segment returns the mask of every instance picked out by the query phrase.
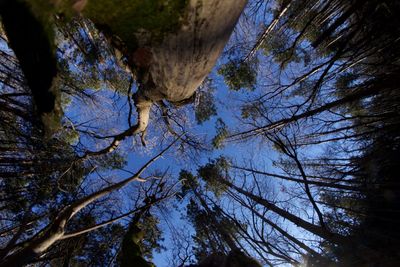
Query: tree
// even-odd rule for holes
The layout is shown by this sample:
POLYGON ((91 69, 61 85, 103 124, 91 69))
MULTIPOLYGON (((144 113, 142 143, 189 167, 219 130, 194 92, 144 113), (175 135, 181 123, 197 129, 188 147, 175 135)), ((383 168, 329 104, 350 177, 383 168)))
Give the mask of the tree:
MULTIPOLYGON (((134 212, 135 210, 119 216, 110 220, 88 228, 79 230, 71 233, 66 233, 66 228, 69 222, 77 213, 88 205, 102 197, 109 194, 115 190, 122 188, 133 181, 140 180, 140 176, 147 167, 158 158, 176 142, 173 142, 165 149, 151 159, 133 175, 117 183, 113 184, 91 194, 76 200, 70 204, 56 212, 53 220, 42 230, 31 238, 24 242, 24 246, 16 246, 17 250, 10 254, 5 253, 6 256, 2 259, 1 264, 5 266, 11 266, 9 265, 19 266, 28 263, 37 257, 41 255, 56 242, 61 240, 79 235, 105 225, 109 224, 134 212)), ((15 250, 14 246, 8 248, 8 250, 15 250)))
POLYGON ((161 261, 166 254, 172 266, 299 266, 397 266, 399 243, 397 214, 399 205, 398 160, 399 134, 399 17, 400 4, 393 1, 362 0, 223 1, 219 0, 161 1, 65 1, 20 0, 1 2, 0 53, 0 265, 132 265, 134 261, 148 267, 161 261), (148 158, 172 144, 171 151, 155 164, 147 168, 148 158), (131 169, 146 168, 147 177, 131 169))
MULTIPOLYGON (((396 89, 398 70, 392 63, 398 59, 398 44, 394 42, 399 22, 389 14, 398 8, 398 4, 372 1, 330 2, 319 3, 315 1, 292 1, 283 16, 276 8, 275 18, 279 20, 269 40, 263 43, 262 49, 266 56, 279 64, 279 71, 285 75, 269 87, 267 92, 255 97, 253 102, 244 104, 242 110, 242 125, 249 125, 248 129, 241 128, 228 136, 226 144, 233 141, 252 141, 258 136, 285 157, 275 164, 281 166, 285 174, 257 170, 249 166, 235 166, 239 170, 302 184, 307 197, 303 198, 292 191, 291 197, 309 200, 321 221, 326 221, 331 231, 342 234, 356 240, 358 235, 363 241, 358 240, 353 243, 344 243, 340 246, 328 245, 330 239, 325 236, 320 248, 339 265, 345 266, 355 264, 363 266, 371 262, 380 262, 379 257, 389 265, 393 264, 396 253, 381 251, 373 245, 379 243, 376 235, 387 236, 386 227, 379 228, 380 219, 391 221, 386 215, 369 216, 371 203, 378 203, 379 189, 386 184, 383 174, 373 183, 365 171, 365 164, 374 166, 380 157, 364 158, 380 141, 392 135, 398 126, 398 115, 392 112, 398 104, 396 89), (308 152, 321 148, 331 152, 316 157, 317 152, 308 152), (375 221, 377 228, 366 230, 371 224, 365 225, 362 221, 375 221), (396 28, 391 32, 377 30, 378 25, 390 28, 396 28), (362 243, 359 252, 355 252, 354 245, 362 243), (372 195, 368 193, 371 187, 378 189, 372 195), (367 245, 364 241, 370 238, 376 241, 367 245), (389 94, 392 100, 385 99, 389 94), (310 185, 316 189, 310 190, 310 185)), ((396 202, 396 183, 392 183, 393 199, 372 209, 382 211, 384 206, 396 202)), ((236 192, 246 194, 246 190, 226 179, 220 179, 224 185, 233 186, 236 192)), ((255 194, 246 196, 255 202, 261 203, 255 194)), ((391 152, 396 153, 393 147, 384 158, 390 162, 391 152)), ((387 173, 395 171, 395 167, 390 163, 388 168, 387 173)), ((270 203, 264 203, 269 209, 278 211, 270 203)), ((394 243, 384 248, 397 247, 394 243)), ((320 265, 309 260, 310 265, 320 265)), ((283 212, 280 216, 287 217, 283 212)))

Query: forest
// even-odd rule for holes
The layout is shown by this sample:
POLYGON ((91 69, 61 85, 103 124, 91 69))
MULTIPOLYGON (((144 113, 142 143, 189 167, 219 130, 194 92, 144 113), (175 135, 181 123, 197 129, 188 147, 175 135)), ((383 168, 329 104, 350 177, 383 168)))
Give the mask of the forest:
POLYGON ((39 0, 0 0, 0 266, 69 267, 119 266, 124 267, 287 267, 398 267, 400 263, 400 179, 400 128, 400 1, 391 0, 39 0))

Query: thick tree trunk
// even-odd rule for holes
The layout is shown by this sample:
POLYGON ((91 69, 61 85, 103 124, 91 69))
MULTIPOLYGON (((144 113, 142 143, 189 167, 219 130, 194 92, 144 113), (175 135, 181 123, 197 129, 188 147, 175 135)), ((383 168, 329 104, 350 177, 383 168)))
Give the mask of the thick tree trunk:
MULTIPOLYGON (((141 97, 136 104, 140 114, 142 102, 140 99, 146 99, 146 108, 148 105, 147 101, 156 102, 164 99, 174 103, 179 103, 191 98, 197 89, 212 69, 223 50, 236 24, 238 19, 244 8, 248 0, 237 0, 233 1, 219 0, 190 0, 187 7, 185 21, 178 30, 165 36, 161 42, 156 42, 149 45, 143 40, 147 55, 150 64, 146 68, 146 81, 139 81, 144 86, 141 85, 138 93, 141 97)), ((139 121, 140 129, 144 130, 148 123, 148 116, 141 115, 139 121)), ((141 65, 136 62, 131 62, 136 65, 141 65)))
POLYGON ((150 100, 157 101, 164 99, 173 102, 178 102, 190 98, 214 66, 225 46, 247 1, 248 0, 225 1, 227 0, 190 0, 187 9, 187 19, 183 24, 179 30, 166 36, 161 43, 152 44, 149 48, 151 55, 151 63, 149 67, 149 73, 151 78, 155 85, 153 88, 144 88, 145 92, 143 92, 150 100))

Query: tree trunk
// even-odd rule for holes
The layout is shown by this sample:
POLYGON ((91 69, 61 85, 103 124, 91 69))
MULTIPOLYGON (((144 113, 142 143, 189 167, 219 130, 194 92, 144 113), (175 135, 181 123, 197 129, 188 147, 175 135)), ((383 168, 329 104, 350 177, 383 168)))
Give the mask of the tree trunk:
POLYGON ((337 244, 342 244, 347 242, 349 240, 345 237, 328 231, 322 227, 308 222, 275 205, 267 200, 253 194, 247 191, 240 188, 229 182, 224 179, 220 179, 219 181, 224 184, 251 199, 272 211, 278 215, 290 221, 296 225, 318 236, 323 238, 328 241, 337 244))
POLYGON ((367 82, 365 86, 358 89, 346 96, 342 98, 328 103, 324 105, 314 109, 308 110, 303 113, 295 115, 289 118, 285 118, 254 129, 249 130, 230 135, 228 138, 230 139, 237 138, 243 139, 255 135, 283 127, 287 124, 298 121, 298 120, 308 118, 315 115, 329 110, 333 108, 339 107, 359 100, 368 97, 375 95, 384 90, 389 89, 393 89, 397 86, 396 77, 388 76, 378 81, 367 82))
MULTIPOLYGON (((191 98, 197 89, 212 69, 223 50, 248 0, 237 0, 233 1, 221 0, 190 0, 186 9, 185 20, 177 31, 167 34, 161 42, 152 42, 150 45, 146 44, 146 40, 143 41, 143 47, 138 49, 146 49, 148 64, 144 70, 146 79, 141 80, 136 105, 140 114, 145 112, 150 109, 148 102, 156 102, 164 99, 174 103, 181 103, 191 98), (140 108, 143 104, 147 110, 140 108)), ((142 116, 139 116, 138 125, 141 125, 140 132, 144 130, 148 123, 148 116, 142 116)), ((137 66, 143 64, 138 62, 134 58, 132 64, 137 66)))
POLYGON ((59 211, 57 217, 45 228, 30 240, 25 243, 23 248, 14 252, 0 261, 0 266, 22 266, 29 263, 34 259, 38 257, 58 241, 62 239, 65 234, 66 227, 70 219, 74 217, 78 212, 94 201, 129 184, 134 181, 140 180, 140 176, 147 168, 150 165, 159 158, 170 148, 176 143, 178 139, 176 139, 158 154, 145 163, 135 174, 117 183, 108 186, 87 196, 77 200, 72 204, 59 211))

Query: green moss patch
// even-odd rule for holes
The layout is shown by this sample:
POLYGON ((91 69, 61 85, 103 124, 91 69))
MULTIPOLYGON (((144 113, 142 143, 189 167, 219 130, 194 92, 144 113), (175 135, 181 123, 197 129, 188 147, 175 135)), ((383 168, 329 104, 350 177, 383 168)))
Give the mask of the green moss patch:
POLYGON ((89 1, 83 12, 84 16, 90 19, 95 23, 102 26, 108 30, 114 35, 117 35, 131 51, 135 49, 137 45, 135 34, 144 30, 150 33, 152 39, 159 39, 167 33, 176 31, 180 26, 184 18, 185 10, 188 0, 117 0, 113 1, 107 0, 97 0, 95 1, 89 1))

